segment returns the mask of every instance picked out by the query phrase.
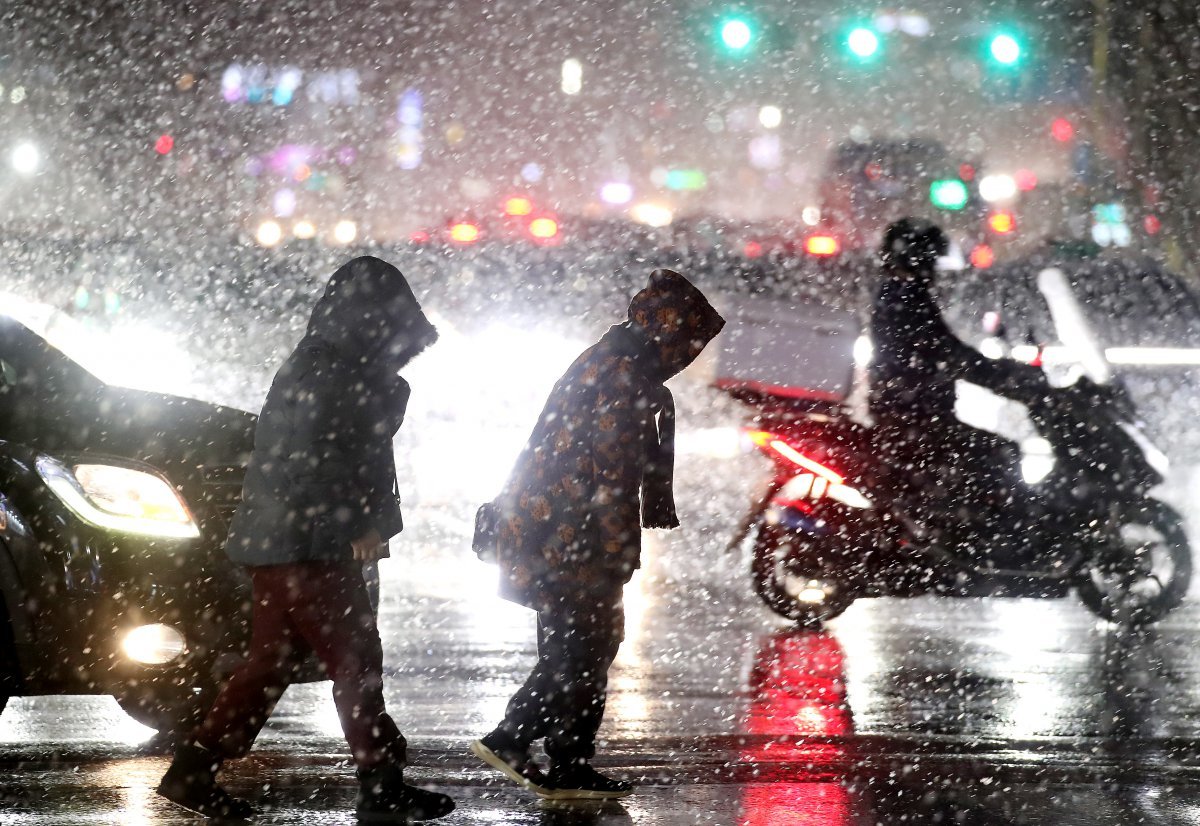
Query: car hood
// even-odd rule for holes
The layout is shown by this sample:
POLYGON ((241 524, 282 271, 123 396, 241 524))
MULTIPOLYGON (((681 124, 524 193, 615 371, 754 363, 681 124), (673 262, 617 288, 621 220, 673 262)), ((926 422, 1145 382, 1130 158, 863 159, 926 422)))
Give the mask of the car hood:
POLYGON ((26 422, 25 433, 12 434, 12 439, 52 454, 99 454, 145 462, 166 471, 182 467, 190 471, 209 465, 244 466, 249 459, 257 416, 240 410, 198 400, 158 393, 102 385, 82 391, 65 403, 60 398, 58 415, 26 422))

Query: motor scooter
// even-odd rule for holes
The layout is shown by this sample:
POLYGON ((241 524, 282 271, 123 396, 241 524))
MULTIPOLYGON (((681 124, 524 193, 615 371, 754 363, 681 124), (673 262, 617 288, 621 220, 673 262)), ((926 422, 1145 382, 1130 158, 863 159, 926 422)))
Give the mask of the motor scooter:
POLYGON ((1114 623, 1133 625, 1156 622, 1178 605, 1187 590, 1192 572, 1191 551, 1180 514, 1150 493, 1164 479, 1167 458, 1142 434, 1131 399, 1119 383, 1101 385, 1083 376, 1072 385, 1053 389, 1027 404, 1030 419, 1050 449, 1054 467, 1038 484, 1029 484, 1011 518, 965 538, 929 528, 929 521, 915 517, 909 480, 899 480, 875 431, 854 419, 845 403, 827 398, 793 397, 757 387, 725 388, 754 411, 744 432, 752 444, 774 462, 771 479, 748 515, 735 542, 753 537, 751 580, 758 595, 775 612, 804 625, 817 625, 842 613, 858 598, 923 596, 1064 598, 1074 591, 1092 613, 1114 623))

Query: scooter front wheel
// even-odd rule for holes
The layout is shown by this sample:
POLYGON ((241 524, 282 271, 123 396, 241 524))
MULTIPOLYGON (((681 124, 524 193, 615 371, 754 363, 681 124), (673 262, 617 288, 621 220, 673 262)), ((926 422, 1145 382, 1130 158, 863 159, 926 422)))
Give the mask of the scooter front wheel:
POLYGON ((1129 509, 1109 539, 1110 552, 1099 556, 1079 583, 1078 592, 1086 607, 1101 618, 1122 625, 1142 625, 1157 622, 1179 604, 1188 590, 1192 573, 1191 551, 1181 516, 1166 504, 1148 499, 1129 509))
POLYGON ((753 551, 751 575, 755 591, 765 604, 776 613, 805 627, 816 627, 844 612, 854 601, 855 595, 842 583, 817 570, 807 570, 795 564, 796 559, 813 559, 819 557, 819 549, 813 546, 820 540, 811 540, 791 532, 783 532, 766 525, 759 525, 753 551))

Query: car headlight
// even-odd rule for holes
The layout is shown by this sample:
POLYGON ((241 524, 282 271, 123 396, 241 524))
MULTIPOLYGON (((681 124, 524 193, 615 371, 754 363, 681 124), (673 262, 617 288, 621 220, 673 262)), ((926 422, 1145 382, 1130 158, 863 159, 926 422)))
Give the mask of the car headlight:
POLYGON ((36 467, 44 481, 72 512, 85 521, 96 526, 122 532, 150 536, 176 538, 198 538, 200 533, 185 504, 168 482, 156 474, 122 466, 102 464, 79 464, 69 468, 56 460, 43 456, 37 460, 36 467))
POLYGON ((150 665, 166 665, 184 654, 187 648, 183 635, 173 627, 163 624, 151 624, 137 627, 129 631, 122 639, 121 646, 127 657, 139 663, 150 665))

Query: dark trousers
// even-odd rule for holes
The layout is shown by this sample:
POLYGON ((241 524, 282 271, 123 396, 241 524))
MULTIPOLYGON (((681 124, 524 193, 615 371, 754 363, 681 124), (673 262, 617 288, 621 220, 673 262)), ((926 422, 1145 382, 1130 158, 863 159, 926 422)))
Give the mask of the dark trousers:
POLYGON ((282 693, 290 683, 294 667, 313 651, 333 682, 333 696, 345 737, 359 769, 369 769, 386 762, 404 764, 406 742, 384 707, 381 642, 364 581, 361 562, 340 563, 304 563, 251 567, 254 603, 249 657, 224 686, 210 712, 193 734, 194 742, 225 757, 238 757, 248 752, 282 693))
POLYGON ((545 750, 555 764, 594 757, 595 736, 604 715, 608 672, 624 635, 623 605, 618 597, 584 606, 541 611, 537 618, 538 660, 527 680, 509 702, 504 719, 497 730, 511 739, 517 747, 527 750, 536 739, 545 738, 545 750))

